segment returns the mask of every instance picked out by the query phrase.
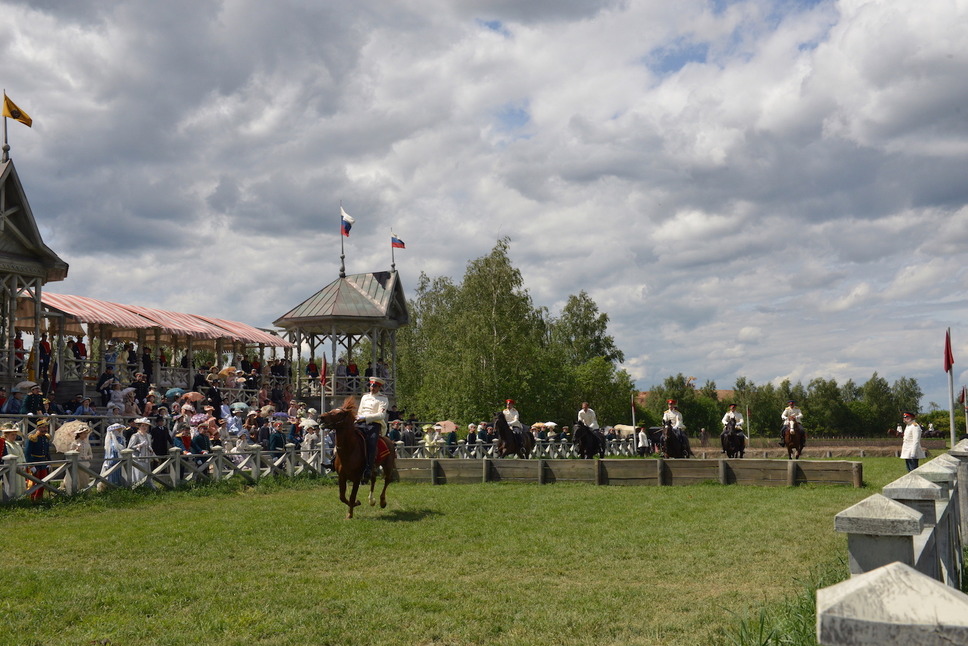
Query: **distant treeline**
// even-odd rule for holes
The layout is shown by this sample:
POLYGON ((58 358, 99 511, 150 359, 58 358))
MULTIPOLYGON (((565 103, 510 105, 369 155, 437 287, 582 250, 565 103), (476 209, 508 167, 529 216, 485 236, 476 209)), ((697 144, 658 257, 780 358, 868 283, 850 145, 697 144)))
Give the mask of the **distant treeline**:
MULTIPOLYGON (((758 436, 778 434, 781 423, 780 415, 788 400, 794 399, 804 414, 803 422, 809 433, 813 435, 881 436, 901 422, 900 411, 918 412, 923 392, 914 378, 902 377, 891 384, 875 372, 868 381, 860 385, 851 380, 839 384, 833 379, 813 379, 806 385, 785 380, 778 387, 771 384, 755 384, 744 376, 738 379, 733 388, 733 395, 728 401, 720 399, 715 382, 708 381, 698 389, 681 373, 650 389, 644 407, 638 410, 649 425, 658 425, 668 399, 677 399, 686 425, 691 432, 697 432, 702 428, 718 433, 721 429, 720 423, 729 403, 735 403, 744 416, 749 409, 751 419, 746 424, 747 430, 758 436)), ((925 428, 931 421, 941 430, 948 429, 948 411, 933 411, 920 418, 925 428)), ((958 424, 964 429, 963 417, 958 424)))

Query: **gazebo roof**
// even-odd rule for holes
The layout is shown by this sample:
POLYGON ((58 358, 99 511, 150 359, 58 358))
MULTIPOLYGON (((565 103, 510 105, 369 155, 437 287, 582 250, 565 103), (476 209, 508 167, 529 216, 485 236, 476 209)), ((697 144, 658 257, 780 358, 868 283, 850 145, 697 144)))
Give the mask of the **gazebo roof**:
POLYGON ((7 273, 39 277, 43 282, 60 281, 67 277, 68 265, 43 242, 12 160, 0 162, 0 204, 3 210, 0 214, 0 273, 7 273))
POLYGON ((335 330, 342 332, 362 332, 375 326, 393 329, 409 324, 409 314, 397 271, 382 271, 369 273, 354 274, 339 278, 316 293, 276 320, 273 325, 289 330, 298 329, 306 333, 328 334, 335 330))

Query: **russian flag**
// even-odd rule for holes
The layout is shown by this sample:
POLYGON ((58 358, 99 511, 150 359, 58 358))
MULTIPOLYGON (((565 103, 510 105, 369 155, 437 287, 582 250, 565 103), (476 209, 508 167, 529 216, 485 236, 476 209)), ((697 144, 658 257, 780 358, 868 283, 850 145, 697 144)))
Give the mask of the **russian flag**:
POLYGON ((391 246, 394 248, 398 248, 405 249, 405 243, 401 239, 391 232, 391 246))
POLYGON ((341 222, 341 226, 342 236, 349 237, 352 226, 355 222, 355 219, 353 218, 343 210, 342 206, 340 206, 341 222))

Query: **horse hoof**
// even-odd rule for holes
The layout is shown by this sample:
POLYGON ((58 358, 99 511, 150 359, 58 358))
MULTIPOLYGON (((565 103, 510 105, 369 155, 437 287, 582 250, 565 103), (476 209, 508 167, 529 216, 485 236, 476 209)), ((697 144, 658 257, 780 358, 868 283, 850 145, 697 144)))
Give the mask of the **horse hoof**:
POLYGON ((387 505, 387 504, 386 500, 381 500, 380 505, 381 508, 385 508, 387 505))

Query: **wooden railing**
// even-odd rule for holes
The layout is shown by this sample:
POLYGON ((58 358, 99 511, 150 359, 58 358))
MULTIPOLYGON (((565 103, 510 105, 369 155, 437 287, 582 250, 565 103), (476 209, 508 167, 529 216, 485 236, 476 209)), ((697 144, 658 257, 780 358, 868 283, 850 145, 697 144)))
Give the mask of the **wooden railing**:
POLYGON ((40 476, 33 463, 18 463, 14 455, 5 456, 0 467, 0 500, 7 502, 30 497, 36 494, 59 497, 76 495, 94 490, 101 491, 120 488, 134 489, 142 487, 172 489, 188 484, 241 478, 253 484, 263 478, 275 476, 292 477, 307 474, 326 475, 329 471, 333 453, 327 448, 300 450, 293 444, 287 444, 283 452, 267 452, 257 445, 248 445, 240 452, 226 451, 218 445, 208 454, 184 454, 176 448, 170 449, 167 456, 136 457, 131 449, 123 449, 118 459, 98 461, 99 468, 80 458, 76 451, 67 452, 64 460, 47 461, 48 473, 40 476))

